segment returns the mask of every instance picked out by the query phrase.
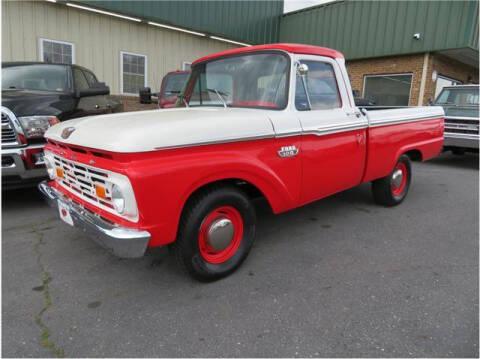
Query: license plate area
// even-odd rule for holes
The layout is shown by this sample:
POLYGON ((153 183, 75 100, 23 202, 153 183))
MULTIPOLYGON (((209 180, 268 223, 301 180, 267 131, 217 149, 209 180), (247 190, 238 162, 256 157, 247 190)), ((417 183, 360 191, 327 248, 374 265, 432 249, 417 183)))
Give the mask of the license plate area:
POLYGON ((60 217, 63 221, 72 226, 74 226, 74 225, 68 206, 64 203, 62 201, 58 200, 57 202, 58 204, 58 208, 60 217))

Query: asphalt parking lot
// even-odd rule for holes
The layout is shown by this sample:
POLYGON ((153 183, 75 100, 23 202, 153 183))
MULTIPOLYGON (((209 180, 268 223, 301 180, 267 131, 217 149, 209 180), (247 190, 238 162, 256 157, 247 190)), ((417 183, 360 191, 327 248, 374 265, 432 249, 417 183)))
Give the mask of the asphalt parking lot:
POLYGON ((168 250, 161 247, 139 260, 121 260, 107 253, 93 242, 59 220, 35 190, 3 192, 2 245, 2 353, 4 357, 161 357, 302 356, 356 357, 365 356, 398 357, 478 357, 478 289, 479 181, 478 156, 470 155, 459 157, 447 153, 427 163, 415 163, 412 183, 406 202, 395 208, 378 207, 372 202, 369 185, 363 185, 299 209, 276 216, 270 214, 263 202, 257 204, 259 223, 257 241, 249 257, 240 269, 230 277, 211 284, 197 283, 180 272, 168 250))

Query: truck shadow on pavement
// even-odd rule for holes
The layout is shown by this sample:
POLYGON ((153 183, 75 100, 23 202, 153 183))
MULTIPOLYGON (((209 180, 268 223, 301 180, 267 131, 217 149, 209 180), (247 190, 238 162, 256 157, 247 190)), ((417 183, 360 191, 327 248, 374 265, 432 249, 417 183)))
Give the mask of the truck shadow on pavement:
POLYGON ((34 207, 41 206, 45 203, 39 190, 35 187, 31 187, 27 188, 10 190, 2 190, 2 210, 9 209, 13 209, 20 208, 33 205, 34 207))

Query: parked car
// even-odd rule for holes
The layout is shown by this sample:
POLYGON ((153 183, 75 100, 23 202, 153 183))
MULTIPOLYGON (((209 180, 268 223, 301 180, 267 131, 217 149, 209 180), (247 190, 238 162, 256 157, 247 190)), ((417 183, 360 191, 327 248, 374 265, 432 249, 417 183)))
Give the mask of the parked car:
POLYGON ((103 83, 99 82, 93 72, 85 68, 75 65, 53 64, 30 62, 10 62, 2 64, 2 106, 1 111, 2 139, 1 144, 3 189, 35 185, 42 179, 48 178, 43 159, 43 148, 45 144, 44 133, 49 127, 59 122, 74 118, 115 112, 121 110, 122 104, 108 98, 109 88, 103 83))
POLYGON ((412 176, 411 160, 427 160, 439 154, 443 145, 444 112, 441 107, 418 107, 372 111, 360 110, 355 106, 343 55, 335 50, 315 46, 288 44, 273 44, 234 49, 204 57, 194 62, 190 76, 176 108, 80 119, 51 127, 46 134, 48 141, 45 158, 51 180, 40 184, 39 189, 65 222, 89 232, 102 245, 121 257, 141 257, 147 248, 171 244, 179 265, 198 280, 214 280, 232 273, 245 259, 253 244, 256 231, 256 217, 252 197, 264 196, 275 214, 284 212, 366 182, 372 182, 373 199, 383 206, 395 206, 405 200, 412 176))
POLYGON ((466 152, 478 152, 480 139, 479 130, 479 85, 458 85, 452 86, 444 87, 435 101, 434 105, 443 107, 445 112, 445 122, 444 145, 444 150, 450 150, 455 154, 462 154, 466 152))

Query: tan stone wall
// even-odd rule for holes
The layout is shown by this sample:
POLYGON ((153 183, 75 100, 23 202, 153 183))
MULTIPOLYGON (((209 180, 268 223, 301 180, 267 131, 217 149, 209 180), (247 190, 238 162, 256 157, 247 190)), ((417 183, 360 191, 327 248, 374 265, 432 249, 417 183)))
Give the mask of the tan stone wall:
MULTIPOLYGON (((409 105, 414 106, 418 105, 425 54, 421 54, 356 60, 346 62, 348 71, 352 85, 352 90, 360 90, 360 96, 363 96, 364 75, 369 75, 413 73, 409 105)), ((479 70, 472 67, 440 55, 430 53, 428 62, 424 95, 423 104, 427 104, 430 98, 434 98, 435 84, 432 80, 432 71, 437 70, 438 74, 453 78, 466 83, 470 77, 478 84, 479 70)))

